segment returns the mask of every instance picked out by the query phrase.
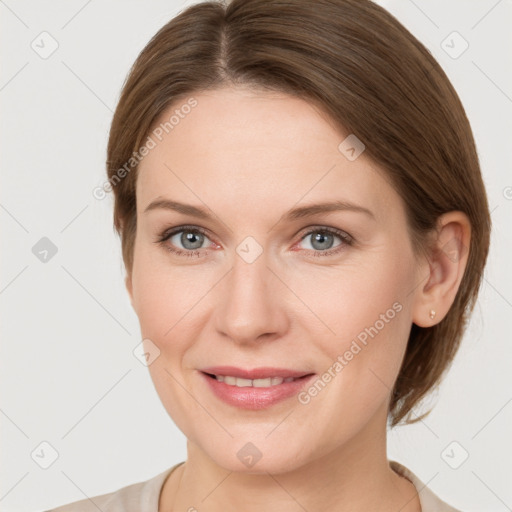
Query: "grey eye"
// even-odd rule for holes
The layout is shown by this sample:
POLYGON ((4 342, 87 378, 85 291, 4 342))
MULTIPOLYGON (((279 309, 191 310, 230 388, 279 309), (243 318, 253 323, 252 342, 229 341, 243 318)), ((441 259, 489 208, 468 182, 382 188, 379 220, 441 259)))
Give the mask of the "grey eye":
POLYGON ((334 234, 324 231, 320 230, 316 230, 309 233, 303 238, 303 241, 308 239, 312 240, 310 244, 312 249, 319 251, 324 251, 330 249, 334 246, 334 239, 337 238, 342 239, 339 235, 334 234))
POLYGON ((174 234, 170 239, 171 243, 172 243, 178 247, 180 247, 180 243, 184 249, 191 250, 196 250, 201 248, 206 238, 202 233, 192 230, 183 230, 174 234), (174 240, 172 240, 178 237, 179 244, 174 240))

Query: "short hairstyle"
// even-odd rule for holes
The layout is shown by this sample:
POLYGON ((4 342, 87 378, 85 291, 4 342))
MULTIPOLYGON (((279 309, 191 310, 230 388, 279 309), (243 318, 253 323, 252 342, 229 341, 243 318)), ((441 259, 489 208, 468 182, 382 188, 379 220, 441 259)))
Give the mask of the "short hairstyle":
POLYGON ((137 222, 136 207, 137 154, 157 119, 169 107, 199 92, 234 85, 290 94, 319 106, 341 130, 357 136, 366 146, 365 153, 385 171, 385 176, 403 200, 406 209, 408 231, 415 256, 428 255, 439 216, 453 210, 465 212, 471 224, 471 240, 466 268, 453 304, 445 317, 435 325, 425 328, 412 324, 405 355, 390 400, 388 414, 391 426, 417 422, 431 412, 411 418, 412 408, 439 384, 457 351, 476 301, 489 249, 491 218, 472 131, 460 99, 443 70, 425 47, 393 15, 369 0, 234 0, 230 2, 206 1, 187 7, 159 30, 138 56, 127 77, 112 122, 108 144, 107 174, 114 193, 114 227, 121 238, 123 259, 127 272, 131 275, 137 222))

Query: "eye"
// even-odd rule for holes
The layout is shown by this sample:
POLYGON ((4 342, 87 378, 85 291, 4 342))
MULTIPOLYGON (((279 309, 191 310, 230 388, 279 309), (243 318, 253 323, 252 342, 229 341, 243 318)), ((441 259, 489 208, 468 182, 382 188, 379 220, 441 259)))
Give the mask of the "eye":
POLYGON ((309 244, 314 256, 328 256, 340 252, 347 246, 352 245, 354 241, 352 237, 343 231, 334 228, 316 227, 311 229, 301 238, 301 242, 309 238, 311 240, 309 244), (341 242, 333 247, 334 239, 337 238, 341 240, 341 242))
MULTIPOLYGON (((201 255, 200 249, 209 249, 203 246, 209 239, 204 229, 194 226, 180 226, 162 232, 155 242, 161 245, 168 251, 179 256, 184 256, 188 257, 201 255)), ((337 229, 321 226, 310 229, 301 237, 300 242, 301 243, 310 238, 309 244, 311 248, 306 248, 316 257, 323 257, 339 253, 349 246, 353 245, 354 240, 349 234, 337 229), (334 241, 337 238, 342 241, 333 247, 334 241)))
POLYGON ((210 239, 206 236, 206 232, 200 228, 191 226, 182 226, 164 231, 155 242, 164 246, 164 248, 170 252, 178 255, 195 256, 199 255, 199 249, 202 249, 205 241, 210 239))

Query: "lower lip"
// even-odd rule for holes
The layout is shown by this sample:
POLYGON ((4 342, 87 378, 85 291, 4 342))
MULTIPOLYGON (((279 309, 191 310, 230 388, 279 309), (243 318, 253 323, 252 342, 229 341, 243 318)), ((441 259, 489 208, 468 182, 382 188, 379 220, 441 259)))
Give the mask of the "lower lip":
POLYGON ((292 381, 269 387, 254 387, 250 386, 244 387, 232 386, 219 381, 215 378, 209 376, 203 372, 200 373, 215 395, 226 403, 243 409, 254 410, 259 410, 264 409, 295 395, 314 377, 314 374, 292 381))

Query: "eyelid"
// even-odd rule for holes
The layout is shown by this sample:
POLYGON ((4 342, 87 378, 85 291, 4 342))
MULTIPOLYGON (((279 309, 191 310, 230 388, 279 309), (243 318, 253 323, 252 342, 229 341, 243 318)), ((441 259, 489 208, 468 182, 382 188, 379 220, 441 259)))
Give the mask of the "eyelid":
POLYGON ((182 231, 195 231, 200 233, 204 235, 209 238, 208 231, 205 229, 195 225, 180 225, 175 227, 164 230, 160 236, 163 238, 167 238, 173 235, 182 231))
POLYGON ((312 225, 304 228, 304 234, 301 238, 301 240, 313 232, 326 232, 337 235, 341 238, 354 241, 354 238, 350 234, 343 230, 325 225, 312 225))

